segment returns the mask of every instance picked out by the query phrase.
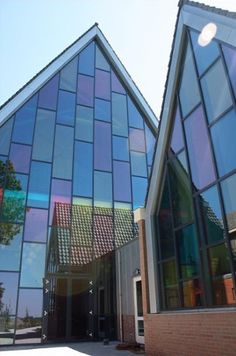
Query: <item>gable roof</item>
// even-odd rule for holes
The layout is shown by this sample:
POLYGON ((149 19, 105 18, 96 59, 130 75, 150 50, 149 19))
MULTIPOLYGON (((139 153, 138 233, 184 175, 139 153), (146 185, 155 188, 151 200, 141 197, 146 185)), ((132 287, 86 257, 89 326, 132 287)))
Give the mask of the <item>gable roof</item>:
POLYGON ((155 259, 155 255, 156 251, 154 239, 153 223, 151 218, 155 213, 161 192, 163 177, 165 150, 168 143, 169 133, 171 129, 171 121, 174 108, 175 98, 175 93, 179 83, 179 78, 185 45, 186 33, 187 27, 200 32, 204 26, 210 22, 216 23, 217 29, 215 39, 226 44, 236 47, 236 13, 226 11, 187 0, 181 0, 179 3, 179 8, 170 57, 162 107, 156 147, 152 170, 146 202, 146 212, 145 210, 146 222, 145 226, 146 232, 147 255, 148 265, 148 274, 150 302, 150 313, 156 313, 158 309, 157 284, 155 270, 156 270, 155 259))
POLYGON ((61 69, 86 47, 91 41, 95 40, 99 45, 101 47, 109 62, 112 65, 116 72, 123 82, 142 113, 147 119, 150 126, 155 133, 157 133, 157 129, 158 121, 154 113, 146 101, 133 80, 116 54, 99 28, 96 22, 92 27, 54 59, 19 90, 0 107, 0 125, 6 121, 9 117, 13 115, 16 110, 21 106, 35 93, 50 79, 61 69))

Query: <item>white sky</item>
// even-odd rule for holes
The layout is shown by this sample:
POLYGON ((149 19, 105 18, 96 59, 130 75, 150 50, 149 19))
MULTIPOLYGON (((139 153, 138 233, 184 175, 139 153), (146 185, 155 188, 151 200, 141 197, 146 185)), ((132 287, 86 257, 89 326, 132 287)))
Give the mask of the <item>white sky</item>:
MULTIPOLYGON (((160 112, 171 46, 178 7, 178 0, 0 0, 0 104, 3 103, 55 57, 97 21, 104 34, 157 116, 160 112)), ((205 4, 214 6, 229 10, 236 11, 236 0, 204 0, 205 4)))

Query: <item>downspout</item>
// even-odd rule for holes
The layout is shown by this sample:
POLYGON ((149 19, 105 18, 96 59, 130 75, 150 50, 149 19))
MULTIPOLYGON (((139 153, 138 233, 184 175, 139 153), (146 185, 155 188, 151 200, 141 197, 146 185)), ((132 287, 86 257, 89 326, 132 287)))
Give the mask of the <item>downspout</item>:
POLYGON ((121 281, 121 261, 120 250, 116 251, 118 252, 118 295, 119 313, 119 323, 120 337, 120 341, 123 342, 123 331, 122 314, 122 298, 121 281))

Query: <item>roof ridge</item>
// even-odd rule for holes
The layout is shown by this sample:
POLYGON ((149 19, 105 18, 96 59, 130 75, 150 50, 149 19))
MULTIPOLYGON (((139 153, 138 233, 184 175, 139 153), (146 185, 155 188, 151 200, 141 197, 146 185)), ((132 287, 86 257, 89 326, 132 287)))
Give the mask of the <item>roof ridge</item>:
POLYGON ((236 12, 231 11, 213 6, 209 5, 196 1, 197 2, 190 0, 179 0, 178 6, 181 8, 185 5, 188 5, 197 7, 202 9, 203 10, 210 11, 220 15, 228 16, 229 17, 236 18, 236 12))

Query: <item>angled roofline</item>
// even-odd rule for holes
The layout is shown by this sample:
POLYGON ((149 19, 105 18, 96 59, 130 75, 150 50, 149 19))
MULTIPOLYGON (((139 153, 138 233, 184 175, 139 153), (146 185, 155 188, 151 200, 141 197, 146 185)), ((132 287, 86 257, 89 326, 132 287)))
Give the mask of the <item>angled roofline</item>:
POLYGON ((135 83, 114 51, 102 32, 99 28, 97 22, 94 25, 56 57, 21 88, 0 107, 0 126, 13 115, 16 110, 21 106, 34 94, 66 64, 87 46, 91 41, 95 40, 100 45, 109 61, 114 67, 116 72, 127 88, 140 110, 148 121, 147 123, 155 134, 157 134, 157 130, 158 120, 154 113, 146 101, 135 83))
POLYGON ((167 76, 165 86, 160 118, 160 122, 158 130, 158 135, 151 176, 150 178, 146 202, 146 224, 145 222, 147 251, 149 291, 150 299, 150 313, 157 313, 159 309, 158 287, 156 277, 157 273, 156 258, 156 245, 154 237, 154 233, 155 229, 153 216, 160 201, 160 196, 162 189, 164 166, 165 151, 168 143, 169 135, 171 128, 171 121, 175 103, 175 95, 179 82, 179 78, 183 56, 183 51, 185 47, 187 27, 200 32, 204 26, 210 22, 214 22, 217 26, 217 31, 214 39, 227 44, 236 47, 236 13, 222 10, 202 4, 187 0, 180 0, 179 7, 169 63, 167 76))

